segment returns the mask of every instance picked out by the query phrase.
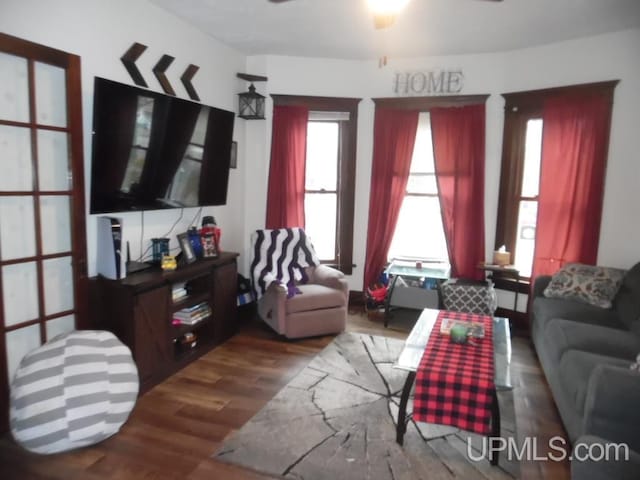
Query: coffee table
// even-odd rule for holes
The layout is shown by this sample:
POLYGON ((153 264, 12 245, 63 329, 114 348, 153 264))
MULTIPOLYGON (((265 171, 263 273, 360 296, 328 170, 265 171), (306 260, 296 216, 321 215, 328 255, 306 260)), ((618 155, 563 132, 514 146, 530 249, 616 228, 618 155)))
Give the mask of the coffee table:
MULTIPOLYGON (((408 375, 404 385, 400 401, 397 423, 396 440, 398 444, 402 445, 407 421, 407 403, 416 378, 416 373, 432 330, 441 310, 431 309, 424 309, 405 342, 404 347, 393 367, 407 371, 408 375)), ((494 380, 495 388, 493 392, 491 427, 491 437, 500 437, 500 414, 496 391, 512 389, 510 373, 511 348, 510 331, 508 319, 501 317, 494 317, 493 332, 494 360, 494 380)), ((498 453, 494 451, 490 461, 495 466, 498 462, 498 453)))

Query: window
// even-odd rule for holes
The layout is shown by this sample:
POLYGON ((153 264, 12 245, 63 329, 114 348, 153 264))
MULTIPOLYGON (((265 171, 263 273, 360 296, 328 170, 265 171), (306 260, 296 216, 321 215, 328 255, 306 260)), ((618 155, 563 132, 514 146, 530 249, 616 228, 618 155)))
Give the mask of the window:
POLYGON ((521 191, 518 201, 517 233, 515 242, 513 263, 522 276, 530 277, 534 252, 539 185, 542 135, 542 119, 531 119, 527 121, 525 135, 524 162, 521 191))
POLYGON ((424 111, 420 115, 408 181, 406 195, 403 201, 393 238, 388 255, 388 259, 397 258, 425 259, 443 261, 448 261, 448 255, 437 189, 429 113, 424 111))
MULTIPOLYGON (((307 149, 305 171, 305 230, 312 240, 317 254, 321 261, 337 263, 336 232, 337 223, 339 144, 340 132, 340 121, 315 121, 309 120, 307 134, 307 149)), ((314 117, 314 112, 310 112, 310 119, 314 117)))
POLYGON ((334 266, 347 274, 352 273, 353 241, 353 217, 354 213, 357 107, 360 99, 279 95, 272 95, 275 105, 303 106, 309 109, 309 119, 307 127, 307 145, 305 169, 305 230, 308 234, 322 263, 334 266))
POLYGON ((552 95, 570 95, 612 90, 616 82, 603 82, 598 84, 589 84, 505 94, 505 117, 499 201, 496 234, 496 249, 504 245, 512 255, 512 260, 523 278, 530 278, 533 263, 535 243, 543 129, 542 112, 545 99, 552 95))

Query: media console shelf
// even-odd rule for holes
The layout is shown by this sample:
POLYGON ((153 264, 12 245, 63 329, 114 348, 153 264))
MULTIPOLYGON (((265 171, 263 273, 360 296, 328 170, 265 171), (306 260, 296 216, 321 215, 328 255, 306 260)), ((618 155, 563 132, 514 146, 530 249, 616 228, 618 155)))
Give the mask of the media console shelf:
POLYGON ((184 265, 173 271, 162 272, 159 268, 132 274, 121 280, 111 280, 98 276, 96 284, 100 327, 115 333, 131 350, 139 371, 140 389, 142 393, 233 335, 237 325, 237 308, 236 304, 237 274, 236 253, 222 252, 217 259, 201 259, 191 264, 184 265))

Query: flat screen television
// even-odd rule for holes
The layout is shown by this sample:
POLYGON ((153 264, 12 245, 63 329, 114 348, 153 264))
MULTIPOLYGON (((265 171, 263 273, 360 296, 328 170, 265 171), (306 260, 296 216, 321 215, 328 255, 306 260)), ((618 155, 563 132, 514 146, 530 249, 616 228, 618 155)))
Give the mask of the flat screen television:
POLYGON ((157 209, 222 205, 226 203, 234 119, 235 113, 213 107, 97 77, 94 83, 94 99, 90 210, 92 214, 157 209))

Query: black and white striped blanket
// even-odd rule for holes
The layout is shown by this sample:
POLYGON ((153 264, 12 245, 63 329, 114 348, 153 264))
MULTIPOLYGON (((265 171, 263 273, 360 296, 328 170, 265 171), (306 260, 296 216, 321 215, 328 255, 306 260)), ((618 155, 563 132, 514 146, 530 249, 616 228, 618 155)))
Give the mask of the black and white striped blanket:
POLYGON ((295 287, 295 282, 306 283, 307 279, 304 271, 305 267, 320 265, 319 260, 309 239, 302 228, 285 228, 287 229, 258 230, 251 236, 251 247, 253 254, 250 270, 253 291, 256 301, 263 295, 271 283, 278 282, 288 288, 288 297, 292 296, 298 292, 295 287))

